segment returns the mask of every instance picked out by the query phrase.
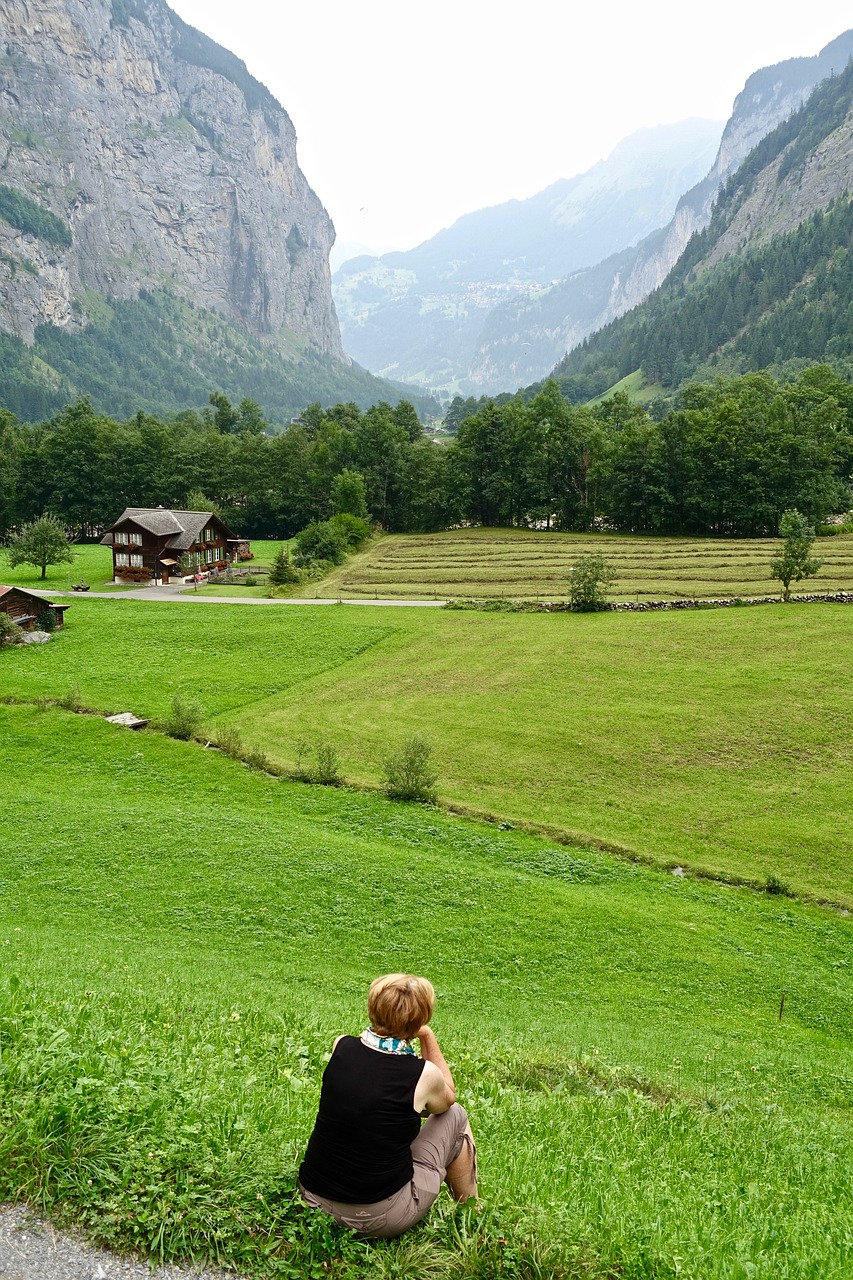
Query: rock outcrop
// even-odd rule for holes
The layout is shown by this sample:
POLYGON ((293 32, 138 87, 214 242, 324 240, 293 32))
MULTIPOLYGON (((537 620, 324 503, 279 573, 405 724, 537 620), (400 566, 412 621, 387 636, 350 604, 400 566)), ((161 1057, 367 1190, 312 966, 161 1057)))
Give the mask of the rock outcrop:
POLYGON ((295 132, 287 113, 237 58, 182 21, 160 0, 5 0, 0 8, 0 199, 12 191, 13 213, 0 209, 0 330, 32 343, 37 325, 49 323, 72 331, 84 327, 102 295, 125 300, 165 286, 284 350, 307 348, 344 360, 331 294, 328 254, 335 236, 331 221, 297 165, 295 132), (57 219, 44 231, 32 215, 34 206, 57 219), (18 192, 26 198, 22 213, 13 200, 18 192))

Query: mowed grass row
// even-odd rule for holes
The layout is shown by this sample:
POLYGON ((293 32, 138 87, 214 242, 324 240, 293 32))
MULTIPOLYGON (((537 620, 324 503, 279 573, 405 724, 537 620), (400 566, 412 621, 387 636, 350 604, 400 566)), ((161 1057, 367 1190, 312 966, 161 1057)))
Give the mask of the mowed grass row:
POLYGON ((516 615, 337 606, 268 607, 82 600, 69 611, 67 627, 51 644, 4 651, 0 657, 0 695, 59 698, 76 684, 84 706, 156 717, 165 713, 175 692, 202 704, 207 734, 226 721, 281 766, 295 766, 303 743, 323 740, 337 748, 345 777, 378 787, 383 759, 408 733, 421 732, 432 741, 441 799, 515 823, 549 827, 574 839, 598 841, 645 859, 763 883, 772 877, 795 892, 853 907, 853 836, 848 819, 853 783, 853 698, 849 662, 853 609, 839 605, 796 605, 672 614, 516 615))
POLYGON ((3 820, 17 835, 0 868, 0 1195, 22 1194, 84 1223, 102 1239, 167 1257, 217 1257, 240 1269, 288 1276, 621 1277, 691 1277, 702 1280, 842 1280, 853 1263, 851 1060, 853 1017, 849 919, 776 898, 663 876, 595 853, 391 803, 377 796, 277 782, 196 745, 121 730, 93 717, 15 706, 1 708, 3 820), (485 1214, 453 1211, 446 1199, 431 1221, 398 1243, 361 1245, 296 1207, 292 1193, 298 1160, 311 1127, 326 1049, 337 1032, 361 1030, 366 985, 379 971, 426 971, 439 989, 438 1029, 478 1135, 485 1214))
MULTIPOLYGON (((609 595, 614 600, 660 598, 711 598, 721 596, 779 594, 779 584, 769 577, 770 562, 780 547, 777 539, 717 539, 636 537, 603 534, 585 535, 523 530, 496 530, 476 528, 426 535, 394 535, 380 539, 308 592, 352 598, 504 597, 522 599, 566 599, 571 566, 579 555, 600 551, 612 565, 616 578, 609 595)), ((819 539, 815 553, 825 562, 818 577, 794 589, 835 591, 853 589, 853 534, 819 539)))

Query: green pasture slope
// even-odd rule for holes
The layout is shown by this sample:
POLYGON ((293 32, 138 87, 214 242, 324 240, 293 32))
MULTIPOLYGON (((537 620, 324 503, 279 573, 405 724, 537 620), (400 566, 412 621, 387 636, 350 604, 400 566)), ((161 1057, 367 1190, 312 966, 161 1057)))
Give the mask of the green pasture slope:
POLYGON ((853 693, 849 661, 853 608, 833 605, 796 605, 666 614, 510 615, 342 606, 241 606, 75 599, 65 632, 51 645, 4 651, 0 660, 0 695, 60 697, 77 684, 84 706, 156 716, 164 714, 175 691, 198 700, 207 711, 206 729, 230 722, 281 766, 295 765, 301 742, 322 737, 339 747, 345 777, 376 786, 388 746, 417 729, 434 743, 441 799, 515 823, 549 827, 570 839, 598 841, 644 859, 762 883, 772 877, 799 893, 853 907, 853 833, 848 822, 853 783, 853 693))
MULTIPOLYGON (((738 539, 561 533, 539 530, 468 528, 433 534, 389 535, 374 542, 318 584, 310 583, 301 594, 349 598, 449 598, 566 599, 570 571, 578 555, 597 551, 605 555, 616 576, 609 598, 617 600, 779 595, 779 584, 769 577, 770 562, 779 549, 779 539, 738 539)), ((824 564, 818 577, 794 590, 853 590, 853 535, 844 534, 818 539, 815 552, 824 564)))
MULTIPOLYGON (((654 872, 602 854, 386 801, 380 796, 279 782, 199 746, 116 728, 95 717, 11 704, 1 708, 4 853, 0 873, 0 1198, 22 1195, 84 1225, 106 1242, 167 1257, 213 1257, 240 1270, 289 1277, 431 1277, 617 1280, 841 1280, 853 1270, 853 1125, 851 1121, 853 1025, 849 919, 823 908, 654 872), (360 1244, 293 1202, 294 1173, 313 1118, 324 1057, 335 1032, 360 1030, 367 980, 392 968, 429 972, 439 991, 438 1026, 479 1139, 484 1212, 442 1208, 400 1243, 360 1244)), ((114 705, 113 617, 156 650, 154 606, 91 602, 52 650, 114 705), (82 670, 90 634, 100 628, 102 673, 82 670)), ((324 657, 293 659, 309 701, 333 640, 353 628, 350 653, 362 646, 373 620, 331 608, 311 623, 324 657)), ((56 683, 55 656, 2 653, 5 686, 56 683)), ((198 656, 178 646, 142 710, 157 710, 172 678, 198 656)), ((174 607, 201 632, 215 630, 226 606, 174 607)), ((244 610, 242 626, 297 625, 284 610, 244 610)), ((212 666, 209 697, 225 706, 227 680, 212 666)), ((128 694, 141 698, 145 685, 128 670, 128 694)))

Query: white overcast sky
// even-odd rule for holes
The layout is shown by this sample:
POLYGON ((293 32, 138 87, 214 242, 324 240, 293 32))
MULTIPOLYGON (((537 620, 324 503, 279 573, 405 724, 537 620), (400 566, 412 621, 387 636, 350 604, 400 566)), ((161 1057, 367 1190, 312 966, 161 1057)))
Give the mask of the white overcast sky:
POLYGON ((698 116, 723 121, 749 73, 792 56, 812 55, 853 24, 851 0, 719 0, 696 6, 685 0, 582 0, 528 0, 508 6, 497 0, 298 0, 169 0, 179 15, 237 54, 282 103, 296 126, 300 166, 335 221, 339 242, 359 242, 378 250, 413 247, 465 212, 538 191, 555 180, 584 171, 637 128, 698 116))

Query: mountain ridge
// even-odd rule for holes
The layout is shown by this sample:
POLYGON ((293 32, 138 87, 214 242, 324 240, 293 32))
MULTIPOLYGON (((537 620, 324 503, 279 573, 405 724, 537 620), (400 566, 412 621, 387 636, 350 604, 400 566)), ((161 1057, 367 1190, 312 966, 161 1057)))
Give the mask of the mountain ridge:
POLYGON ((646 301, 591 336, 556 366, 555 377, 607 375, 615 382, 640 367, 649 381, 669 388, 693 377, 765 369, 803 360, 849 360, 853 355, 853 330, 847 310, 853 303, 849 253, 853 247, 853 208, 850 197, 853 172, 853 60, 840 75, 822 81, 798 111, 761 140, 724 185, 707 227, 695 234, 663 284, 646 301))
POLYGON ((613 250, 635 242, 667 219, 684 189, 704 170, 718 147, 720 124, 692 120, 639 131, 586 173, 558 181, 528 199, 511 201, 469 214, 413 250, 351 260, 337 269, 332 282, 346 346, 361 364, 418 382, 454 383, 474 351, 483 319, 505 297, 549 285, 566 272, 593 264, 613 250))
POLYGON ((634 248, 566 279, 540 299, 507 303, 491 317, 470 368, 470 381, 475 391, 492 391, 507 365, 506 352, 517 353, 510 363, 515 387, 541 378, 546 356, 550 354, 547 369, 587 337, 637 305, 662 284, 693 236, 710 222, 712 206, 723 182, 765 136, 798 110, 817 86, 834 73, 842 71, 853 54, 853 29, 836 37, 813 57, 794 58, 753 72, 737 96, 713 165, 704 178, 682 196, 668 225, 634 248), (536 355, 536 363, 522 357, 524 350, 536 355))

